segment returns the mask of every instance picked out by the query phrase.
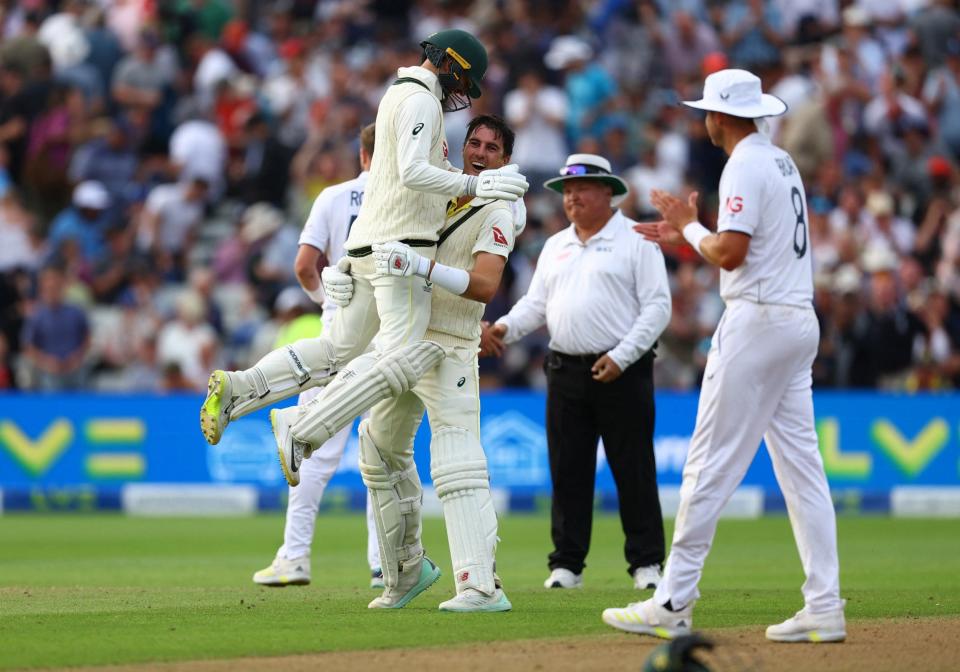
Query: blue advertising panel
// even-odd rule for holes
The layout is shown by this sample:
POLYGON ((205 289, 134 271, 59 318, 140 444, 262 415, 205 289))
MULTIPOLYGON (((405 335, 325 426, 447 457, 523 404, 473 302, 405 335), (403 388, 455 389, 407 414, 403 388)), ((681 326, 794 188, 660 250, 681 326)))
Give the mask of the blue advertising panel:
MULTIPOLYGON (((284 487, 266 411, 232 423, 218 446, 207 446, 198 429, 198 412, 202 399, 196 396, 8 395, 0 397, 0 487, 6 494, 47 489, 91 488, 90 493, 108 493, 127 483, 250 484, 262 490, 279 490, 284 487)), ((893 395, 870 393, 824 393, 815 395, 818 434, 825 467, 833 489, 884 492, 901 485, 960 486, 960 395, 893 395)), ((545 397, 538 392, 502 391, 483 395, 482 440, 488 456, 492 485, 512 493, 541 494, 550 490, 544 419, 545 397)), ((657 399, 656 449, 659 481, 663 486, 678 486, 696 414, 697 394, 659 393, 657 399)), ((349 443, 330 487, 358 491, 363 488, 357 466, 357 445, 355 436, 349 443)), ((743 482, 772 493, 777 490, 770 459, 762 447, 743 482)), ((424 483, 429 484, 429 428, 424 421, 415 443, 416 460, 424 483)), ((601 495, 615 492, 613 481, 599 446, 597 488, 601 495)))

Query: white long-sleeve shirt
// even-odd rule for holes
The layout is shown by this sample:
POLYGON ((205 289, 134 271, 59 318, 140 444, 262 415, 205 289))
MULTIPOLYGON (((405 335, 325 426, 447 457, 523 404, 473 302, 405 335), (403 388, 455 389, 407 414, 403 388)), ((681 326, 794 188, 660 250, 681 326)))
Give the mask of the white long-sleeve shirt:
POLYGON ((450 197, 464 194, 469 178, 455 170, 448 160, 448 151, 441 102, 441 89, 436 75, 427 69, 418 66, 398 69, 398 83, 391 85, 381 100, 377 114, 374 153, 364 202, 346 243, 346 249, 352 250, 373 244, 408 238, 436 241, 445 220, 446 204, 450 197))
POLYGON ((550 336, 549 348, 570 355, 607 353, 621 369, 625 369, 648 352, 668 324, 671 314, 671 300, 664 259, 659 246, 646 240, 632 229, 634 222, 617 210, 602 229, 585 242, 580 242, 573 225, 548 239, 542 251, 529 289, 508 314, 496 321, 507 326, 506 343, 514 342, 546 323, 550 336))

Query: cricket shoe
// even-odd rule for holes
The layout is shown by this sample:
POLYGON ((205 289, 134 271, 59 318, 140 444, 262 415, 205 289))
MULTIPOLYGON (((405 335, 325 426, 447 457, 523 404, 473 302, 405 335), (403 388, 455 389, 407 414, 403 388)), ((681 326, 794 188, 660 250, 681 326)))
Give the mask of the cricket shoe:
POLYGON ((633 571, 634 588, 638 590, 656 589, 662 578, 660 567, 657 563, 646 567, 639 567, 633 571))
POLYGON ((512 605, 502 590, 497 588, 492 595, 488 595, 478 590, 471 588, 466 588, 452 599, 442 602, 439 606, 440 611, 465 613, 472 612, 502 612, 512 610, 512 605))
POLYGON ((215 370, 208 379, 208 391, 200 413, 200 422, 201 430, 207 442, 212 445, 217 445, 230 419, 229 415, 233 405, 232 392, 232 386, 228 372, 221 370, 215 370))
POLYGON ((766 639, 781 642, 843 642, 846 636, 844 612, 843 605, 839 609, 818 613, 811 613, 806 607, 798 612, 792 617, 779 624, 769 626, 766 630, 766 639))
POLYGON ((610 608, 603 610, 602 619, 606 624, 623 631, 638 634, 645 634, 666 639, 671 639, 691 632, 693 603, 686 605, 683 609, 672 611, 656 603, 652 597, 646 601, 629 604, 626 608, 610 608))
POLYGON ((379 567, 371 569, 370 588, 377 589, 381 589, 385 588, 385 587, 382 569, 379 567))
POLYGON ((559 588, 563 589, 582 588, 583 584, 582 578, 582 574, 574 574, 571 570, 564 568, 556 568, 551 571, 551 573, 544 583, 544 588, 559 588))
POLYGON ((268 567, 257 572, 253 575, 253 582, 262 585, 276 587, 284 587, 290 585, 308 585, 311 580, 310 558, 307 554, 298 558, 288 559, 277 557, 268 567))
POLYGON ((304 449, 306 444, 295 439, 292 434, 292 422, 297 416, 297 407, 293 406, 285 409, 271 409, 270 414, 271 425, 276 440, 278 455, 281 467, 288 484, 293 488, 300 483, 300 466, 304 458, 304 449))
POLYGON ((401 571, 397 587, 386 587, 382 595, 369 602, 368 609, 398 609, 402 608, 413 599, 432 585, 441 577, 440 569, 428 557, 424 556, 417 565, 401 571))

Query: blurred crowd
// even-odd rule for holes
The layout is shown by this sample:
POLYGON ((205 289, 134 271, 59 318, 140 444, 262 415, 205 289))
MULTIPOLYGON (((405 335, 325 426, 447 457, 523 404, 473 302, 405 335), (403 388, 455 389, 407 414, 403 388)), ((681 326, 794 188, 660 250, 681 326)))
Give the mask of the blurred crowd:
MULTIPOLYGON (((717 187, 725 156, 707 139, 701 117, 676 102, 699 97, 705 75, 728 66, 753 70, 791 109, 770 122, 769 134, 795 158, 807 184, 809 228, 822 342, 814 370, 814 386, 911 390, 951 388, 960 383, 960 17, 955 0, 398 0, 3 0, 0 14, 0 389, 202 390, 211 368, 245 368, 271 348, 297 322, 319 311, 297 287, 293 269, 299 231, 314 198, 327 186, 357 175, 357 138, 399 66, 420 63, 419 41, 440 28, 457 27, 476 33, 491 54, 482 96, 471 109, 446 115, 449 144, 458 149, 472 113, 501 113, 517 131, 514 159, 535 186, 558 171, 568 152, 603 154, 632 187, 624 211, 636 219, 656 218, 647 197, 651 188, 700 193, 701 221, 711 227, 717 213, 717 187)), ((710 338, 721 312, 716 273, 688 249, 666 249, 673 298, 673 320, 659 343, 656 373, 659 389, 689 389, 698 386, 710 338)), ((529 220, 488 317, 497 318, 525 291, 545 238, 568 225, 558 196, 535 187, 527 197, 529 220)), ((485 386, 541 387, 546 336, 534 333, 500 360, 481 361, 485 386)))

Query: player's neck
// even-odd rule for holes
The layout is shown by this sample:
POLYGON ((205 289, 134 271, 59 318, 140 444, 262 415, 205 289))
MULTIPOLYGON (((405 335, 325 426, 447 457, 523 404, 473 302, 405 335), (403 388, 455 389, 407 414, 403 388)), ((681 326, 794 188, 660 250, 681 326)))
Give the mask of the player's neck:
POLYGON ((739 128, 737 129, 731 129, 727 130, 727 134, 724 138, 723 147, 724 152, 729 156, 731 155, 735 148, 743 139, 756 132, 757 129, 739 128))
POLYGON ((460 208, 472 200, 473 196, 469 195, 463 195, 457 198, 456 204, 456 208, 460 208))

